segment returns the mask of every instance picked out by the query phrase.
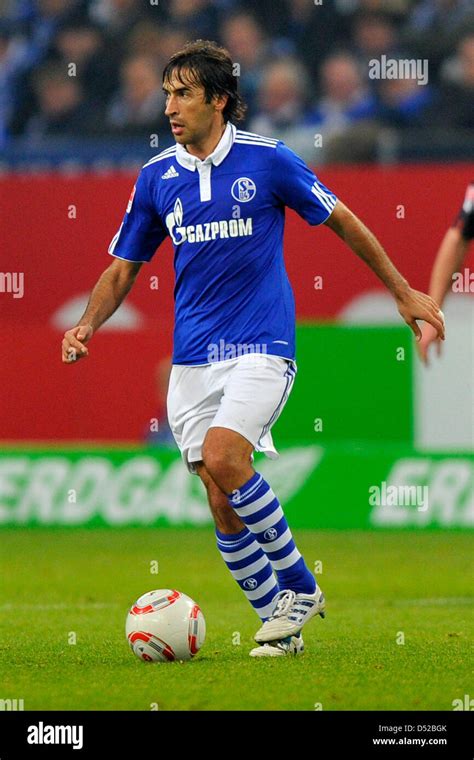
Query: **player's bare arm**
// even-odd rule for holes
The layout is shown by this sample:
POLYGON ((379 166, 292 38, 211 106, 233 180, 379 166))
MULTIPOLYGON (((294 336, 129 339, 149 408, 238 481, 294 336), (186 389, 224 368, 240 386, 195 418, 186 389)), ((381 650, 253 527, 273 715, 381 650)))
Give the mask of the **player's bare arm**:
MULTIPOLYGON (((470 241, 474 238, 474 183, 470 183, 467 189, 463 205, 453 225, 446 231, 437 253, 430 278, 429 295, 442 306, 448 292, 452 285, 453 275, 461 269, 462 263, 467 253, 470 241)), ((441 355, 441 343, 435 330, 430 324, 426 323, 422 326, 422 337, 417 346, 419 355, 424 364, 428 365, 429 348, 434 343, 436 347, 437 356, 441 355)))
POLYGON ((442 306, 448 292, 452 285, 452 279, 454 274, 460 269, 468 248, 468 241, 464 239, 460 230, 453 227, 446 231, 437 254, 430 279, 429 294, 435 300, 442 306))
POLYGON ((98 329, 113 314, 123 301, 133 285, 137 275, 141 267, 141 263, 131 262, 116 258, 108 268, 103 272, 92 291, 86 310, 76 326, 65 332, 62 344, 62 359, 63 363, 69 364, 88 355, 87 344, 98 329))
POLYGON ((444 340, 445 336, 444 319, 437 303, 429 296, 411 288, 409 284, 396 268, 372 232, 339 200, 325 224, 335 232, 374 272, 386 286, 395 298, 399 313, 415 334, 417 340, 421 340, 421 330, 416 320, 423 320, 433 326, 439 338, 444 340))
MULTIPOLYGON (((452 283, 452 275, 459 270, 467 250, 468 242, 463 239, 460 230, 451 227, 446 233, 441 244, 436 258, 431 277, 429 291, 430 296, 442 306, 447 293, 452 283)), ((441 344, 437 334, 432 325, 425 323, 422 328, 422 337, 417 346, 419 355, 423 362, 428 366, 428 348, 434 342, 437 347, 437 355, 441 354, 441 344)))

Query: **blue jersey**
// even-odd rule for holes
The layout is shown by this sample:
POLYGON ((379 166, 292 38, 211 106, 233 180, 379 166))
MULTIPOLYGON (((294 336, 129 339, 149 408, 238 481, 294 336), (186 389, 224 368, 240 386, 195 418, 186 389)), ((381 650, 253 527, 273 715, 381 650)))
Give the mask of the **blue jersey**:
POLYGON ((131 196, 121 227, 110 244, 109 254, 132 262, 149 262, 167 234, 171 237, 174 249, 175 290, 174 364, 197 365, 233 358, 241 353, 260 352, 295 360, 295 310, 293 292, 284 266, 283 245, 285 206, 291 207, 311 225, 319 225, 328 218, 336 203, 336 196, 324 186, 300 158, 281 141, 239 130, 229 122, 216 149, 202 162, 178 143, 154 157, 142 168, 131 196))

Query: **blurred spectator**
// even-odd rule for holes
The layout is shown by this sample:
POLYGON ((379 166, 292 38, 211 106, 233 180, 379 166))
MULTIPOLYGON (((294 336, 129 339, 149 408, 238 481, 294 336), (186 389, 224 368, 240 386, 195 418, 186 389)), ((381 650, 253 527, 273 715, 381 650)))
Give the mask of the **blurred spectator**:
POLYGON ((178 50, 182 49, 187 41, 188 41, 192 38, 186 30, 179 27, 167 26, 162 28, 162 36, 160 48, 160 74, 171 56, 178 50))
MULTIPOLYGON (((372 113, 381 125, 403 128, 422 124, 425 112, 433 100, 433 89, 426 84, 421 84, 414 78, 400 76, 396 78, 369 79, 376 101, 372 113)), ((359 58, 364 63, 364 76, 366 77, 372 60, 382 61, 382 56, 393 61, 413 59, 413 54, 408 50, 402 52, 399 31, 394 16, 384 8, 379 10, 363 10, 355 15, 353 25, 353 44, 359 58)), ((377 3, 364 3, 365 8, 376 7, 377 3)))
POLYGON ((473 0, 421 0, 413 9, 405 30, 405 42, 413 51, 416 56, 429 59, 431 72, 436 76, 443 60, 452 50, 461 32, 465 29, 467 25, 474 24, 474 5, 473 0))
MULTIPOLYGON (((26 124, 31 118, 34 112, 35 100, 35 92, 32 82, 32 77, 36 69, 44 62, 51 50, 57 32, 61 25, 73 20, 77 20, 85 17, 86 9, 86 0, 24 0, 24 2, 15 5, 12 12, 11 21, 12 26, 15 31, 15 41, 23 46, 22 62, 16 73, 15 82, 15 95, 9 127, 10 134, 18 134, 24 132, 26 124)), ((0 99, 4 98, 0 90, 0 99)))
POLYGON ((18 77, 26 64, 27 56, 26 44, 23 39, 14 35, 10 25, 0 22, 0 146, 4 145, 7 138, 8 126, 13 116, 16 101, 15 93, 18 83, 18 77))
POLYGON ((77 78, 69 76, 62 65, 55 64, 46 64, 36 72, 33 82, 34 89, 38 104, 38 111, 31 118, 26 127, 26 135, 32 143, 48 137, 59 137, 83 135, 89 133, 91 126, 91 115, 80 84, 77 78))
POLYGON ((54 57, 66 67, 72 62, 76 67, 76 75, 78 76, 87 98, 92 103, 96 102, 101 105, 108 99, 116 88, 118 83, 117 76, 118 61, 114 53, 106 43, 104 35, 100 27, 85 20, 62 25, 59 29, 55 38, 53 52, 54 57))
POLYGON ((321 88, 322 94, 316 109, 316 119, 325 139, 330 139, 333 135, 343 132, 351 123, 373 117, 375 113, 375 98, 369 91, 362 75, 362 67, 354 56, 345 52, 339 52, 329 57, 323 64, 321 71, 321 88))
POLYGON ((354 51, 362 63, 367 67, 370 60, 377 58, 384 54, 390 57, 399 57, 399 37, 396 25, 390 17, 384 13, 362 12, 355 15, 352 25, 352 43, 354 51))
POLYGON ((452 29, 459 29, 461 26, 473 12, 472 0, 423 0, 415 5, 410 16, 409 23, 409 28, 416 33, 424 33, 431 32, 435 30, 452 29))
POLYGON ((274 130, 279 130, 298 125, 303 125, 314 118, 314 114, 306 101, 309 85, 308 76, 302 64, 294 59, 282 59, 265 67, 261 84, 258 93, 258 99, 259 111, 253 121, 253 125, 257 125, 259 129, 270 135, 274 130))
POLYGON ((106 28, 108 33, 119 42, 123 42, 123 37, 128 34, 135 24, 149 15, 153 9, 159 12, 159 6, 153 5, 142 0, 92 0, 90 11, 90 15, 91 19, 106 28))
POLYGON ((164 116, 165 100, 160 73, 153 58, 143 55, 136 55, 123 62, 120 73, 121 79, 121 89, 112 102, 107 113, 107 123, 115 131, 123 135, 136 136, 147 136, 158 133, 162 129, 169 128, 168 121, 164 116))
POLYGON ((28 27, 28 59, 27 64, 31 67, 41 62, 48 52, 58 28, 68 20, 82 18, 85 12, 84 3, 80 0, 37 0, 32 4, 28 27))
POLYGON ((322 66, 320 78, 322 95, 317 105, 316 114, 318 122, 317 129, 322 137, 322 145, 317 154, 317 160, 319 164, 326 162, 346 162, 352 163, 373 160, 376 154, 377 139, 379 128, 376 118, 376 97, 368 88, 365 78, 365 66, 353 55, 346 51, 339 51, 328 57, 322 66))
POLYGON ((344 18, 338 11, 334 0, 324 0, 324 4, 318 5, 307 0, 270 0, 270 2, 248 3, 255 7, 255 12, 265 28, 271 29, 273 37, 278 37, 272 41, 272 49, 277 54, 290 54, 300 58, 311 75, 318 76, 318 68, 323 59, 340 43, 342 44, 347 36, 347 29, 344 18))
POLYGON ((399 78, 397 79, 385 79, 380 81, 378 89, 377 108, 377 118, 383 125, 401 128, 421 126, 426 123, 425 116, 434 99, 433 89, 428 85, 420 85, 415 78, 399 78))
POLYGON ((301 63, 294 59, 282 59, 266 66, 263 71, 263 77, 258 92, 258 113, 250 122, 250 131, 284 140, 289 146, 303 157, 314 154, 314 128, 316 121, 314 110, 307 97, 310 91, 308 75, 301 63))
POLYGON ((161 48, 163 40, 163 32, 159 24, 150 20, 141 20, 131 29, 126 42, 127 54, 137 54, 146 55, 152 57, 158 62, 161 55, 161 48))
POLYGON ((183 47, 189 39, 189 33, 183 28, 160 24, 150 21, 140 21, 132 30, 129 36, 127 44, 127 49, 129 54, 139 54, 153 57, 160 72, 161 73, 172 54, 183 47))
POLYGON ((347 31, 342 18, 331 0, 320 5, 315 5, 302 0, 289 0, 289 12, 288 27, 295 44, 295 53, 301 55, 305 63, 313 74, 317 75, 319 65, 327 56, 344 38, 347 31))
POLYGON ((240 90, 248 106, 247 119, 248 121, 256 110, 257 91, 262 77, 262 68, 269 58, 268 44, 262 29, 252 14, 245 12, 239 12, 224 20, 221 30, 222 42, 229 52, 234 62, 240 66, 240 90))
POLYGON ((218 28, 220 17, 216 3, 211 0, 168 0, 167 5, 167 18, 170 23, 175 26, 180 26, 187 29, 191 38, 211 39, 216 36, 216 32, 218 28))
POLYGON ((474 75, 472 69, 473 65, 472 50, 472 40, 474 36, 474 27, 461 36, 457 43, 454 55, 445 61, 443 67, 441 74, 441 81, 446 84, 457 84, 461 86, 466 82, 472 83, 474 75))
POLYGON ((451 71, 451 80, 442 86, 440 95, 430 116, 429 122, 434 124, 465 129, 474 129, 474 30, 462 37, 458 43, 456 56, 452 62, 451 71))

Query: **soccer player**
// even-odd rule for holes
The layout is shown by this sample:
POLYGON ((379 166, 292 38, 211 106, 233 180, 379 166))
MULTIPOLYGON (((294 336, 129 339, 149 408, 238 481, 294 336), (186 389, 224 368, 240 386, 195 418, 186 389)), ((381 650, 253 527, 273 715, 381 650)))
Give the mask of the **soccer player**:
POLYGON ((297 548, 278 498, 264 478, 252 466, 254 449, 272 458, 278 457, 270 431, 289 397, 297 370, 295 359, 295 309, 292 291, 284 266, 282 246, 286 205, 294 209, 311 225, 327 224, 374 271, 392 293, 400 314, 418 336, 417 318, 429 322, 444 340, 444 324, 437 305, 429 296, 413 290, 391 262, 374 236, 282 141, 240 130, 234 125, 246 113, 228 52, 212 42, 199 40, 188 44, 170 58, 163 74, 166 109, 176 144, 149 160, 139 174, 122 223, 108 250, 114 259, 95 285, 85 312, 77 325, 65 333, 61 353, 65 364, 88 355, 90 338, 123 301, 144 262, 148 262, 168 234, 174 246, 175 286, 174 353, 167 400, 169 423, 187 468, 202 479, 216 527, 217 545, 229 570, 262 621, 251 656, 284 656, 303 652, 302 628, 311 618, 325 613, 325 597, 297 548))
MULTIPOLYGON (((458 272, 467 253, 470 241, 474 238, 474 182, 468 185, 462 207, 452 225, 446 232, 440 245, 433 267, 429 289, 429 294, 441 307, 449 289, 452 287, 453 275, 458 272)), ((436 346, 438 357, 441 352, 441 344, 436 331, 431 324, 425 323, 422 327, 422 335, 421 340, 417 342, 417 347, 420 358, 427 366, 430 347, 434 342, 436 346)))

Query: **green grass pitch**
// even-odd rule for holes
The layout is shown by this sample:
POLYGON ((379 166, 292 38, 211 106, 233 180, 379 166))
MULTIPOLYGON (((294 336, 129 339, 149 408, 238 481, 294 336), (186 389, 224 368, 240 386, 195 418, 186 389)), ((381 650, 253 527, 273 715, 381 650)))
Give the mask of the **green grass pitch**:
POLYGON ((216 548, 211 527, 196 529, 2 529, 0 567, 0 699, 24 699, 24 710, 358 710, 452 710, 452 701, 472 692, 469 642, 473 634, 472 597, 473 558, 471 536, 458 532, 417 532, 297 531, 294 536, 309 565, 322 561, 320 583, 328 598, 327 620, 315 619, 304 630, 306 650, 302 657, 255 660, 248 656, 259 621, 229 574, 216 548), (178 588, 196 599, 206 616, 207 640, 199 655, 189 663, 145 664, 134 658, 123 635, 126 611, 139 595, 155 588, 178 588), (151 572, 152 561, 158 560, 158 575, 151 572))

